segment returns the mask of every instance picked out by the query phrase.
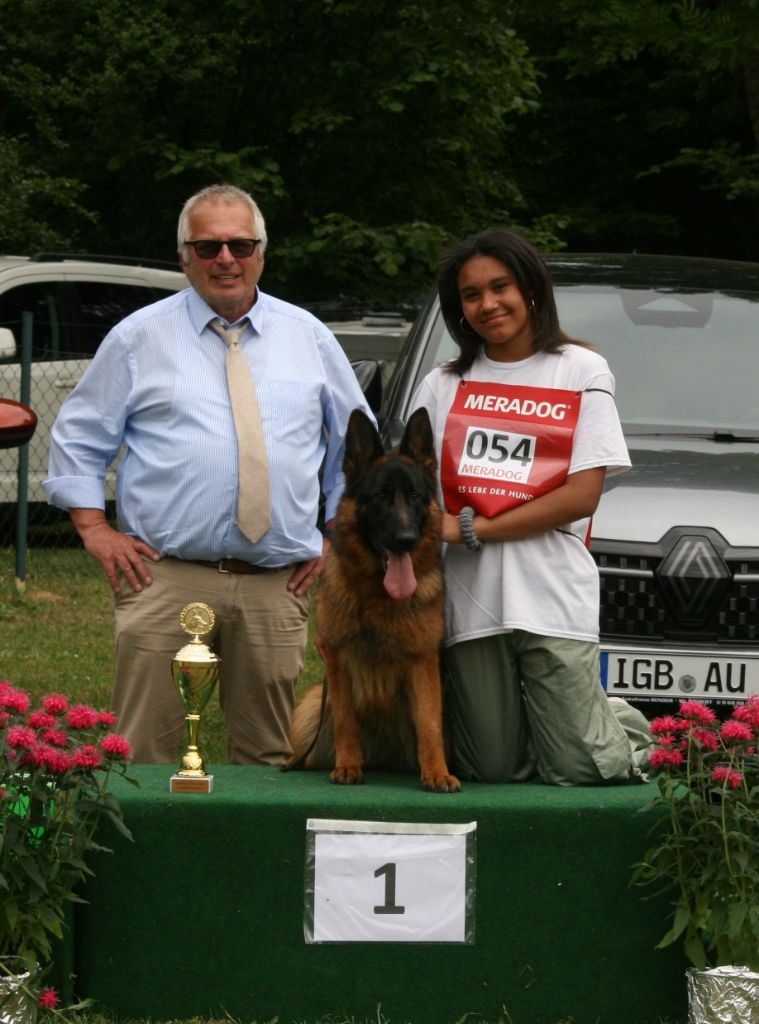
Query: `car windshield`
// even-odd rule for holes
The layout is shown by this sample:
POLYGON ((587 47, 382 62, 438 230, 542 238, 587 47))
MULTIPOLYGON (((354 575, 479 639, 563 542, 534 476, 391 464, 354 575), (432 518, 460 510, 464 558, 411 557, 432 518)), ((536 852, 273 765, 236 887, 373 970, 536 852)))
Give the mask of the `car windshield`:
POLYGON ((578 286, 556 289, 560 323, 567 334, 591 343, 607 358, 617 383, 616 398, 620 416, 627 429, 658 427, 678 433, 709 431, 759 435, 759 396, 756 385, 759 355, 759 297, 719 293, 656 292, 652 290, 578 286))
MULTIPOLYGON (((716 292, 680 292, 625 288, 607 285, 556 285, 556 298, 561 326, 569 336, 588 342, 606 357, 615 376, 617 407, 627 432, 690 434, 716 433, 741 437, 759 437, 759 295, 716 292)), ((439 315, 420 374, 455 355, 457 350, 439 315)))

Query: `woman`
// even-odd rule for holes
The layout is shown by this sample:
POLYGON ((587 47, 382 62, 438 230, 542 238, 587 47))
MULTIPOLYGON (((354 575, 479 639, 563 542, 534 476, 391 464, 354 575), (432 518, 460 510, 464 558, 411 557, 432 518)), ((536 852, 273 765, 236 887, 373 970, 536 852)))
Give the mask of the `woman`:
POLYGON ((455 245, 441 260, 437 283, 444 318, 461 354, 424 378, 413 403, 428 409, 435 434, 445 512, 443 530, 447 593, 447 632, 444 660, 449 680, 448 706, 457 772, 464 778, 489 782, 525 779, 536 768, 542 780, 559 786, 625 781, 638 775, 633 748, 645 742, 648 727, 642 715, 621 701, 607 699, 600 685, 598 658, 599 579, 588 547, 591 518, 601 496, 605 475, 626 470, 630 462, 614 402, 614 379, 605 360, 587 345, 569 338, 560 330, 550 275, 537 249, 513 231, 492 227, 455 245))

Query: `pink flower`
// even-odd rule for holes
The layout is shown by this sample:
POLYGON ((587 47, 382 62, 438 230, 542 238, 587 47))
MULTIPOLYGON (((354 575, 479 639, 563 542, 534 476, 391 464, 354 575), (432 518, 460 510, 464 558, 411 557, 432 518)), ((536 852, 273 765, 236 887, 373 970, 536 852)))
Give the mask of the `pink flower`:
POLYGON ((745 704, 734 709, 731 715, 731 719, 743 722, 755 730, 759 731, 759 697, 756 695, 751 695, 745 704))
POLYGON ((50 987, 41 990, 39 994, 38 1001, 40 1008, 47 1009, 55 1009, 59 1003, 59 996, 55 988, 50 987))
POLYGON ((712 781, 719 783, 727 783, 733 788, 739 788, 743 783, 744 778, 743 773, 723 765, 714 768, 711 774, 712 781))
POLYGON ((43 743, 62 748, 66 746, 68 742, 68 737, 64 730, 58 729, 49 729, 41 734, 40 738, 43 743))
POLYGON ((67 716, 67 721, 70 726, 75 729, 89 729, 95 727, 98 723, 98 713, 91 707, 87 705, 77 705, 69 709, 67 716))
POLYGON ((724 739, 742 742, 751 742, 754 738, 754 734, 751 728, 742 722, 735 720, 729 720, 723 724, 720 730, 720 734, 724 739))
POLYGON ((53 774, 62 775, 71 770, 73 766, 73 760, 71 755, 59 750, 48 748, 46 751, 46 765, 53 774))
POLYGON ((97 713, 98 721, 98 725, 105 727, 113 727, 117 722, 117 716, 111 712, 101 711, 97 713))
POLYGON ((31 749, 36 743, 36 735, 35 731, 25 726, 16 725, 8 729, 6 739, 8 746, 26 749, 31 749))
POLYGON ((125 760, 129 760, 132 755, 132 747, 128 740, 122 736, 115 734, 110 734, 102 739, 100 746, 104 754, 112 758, 117 758, 125 760))
POLYGON ((705 724, 708 724, 716 721, 716 714, 711 708, 699 701, 693 700, 680 702, 679 713, 682 717, 705 724))
POLYGON ((19 713, 25 714, 29 709, 31 702, 30 698, 28 694, 11 686, 7 686, 0 690, 0 706, 10 711, 15 711, 19 713))
POLYGON ((68 699, 64 695, 53 693, 45 697, 42 702, 43 709, 53 715, 60 715, 68 709, 69 705, 68 699))
POLYGON ((55 725, 57 720, 54 715, 48 713, 42 710, 34 710, 29 716, 27 722, 30 727, 36 729, 49 728, 55 725))
POLYGON ((0 728, 4 727, 10 719, 10 714, 6 711, 2 710, 4 711, 0 711, 0 728))
POLYGON ((73 763, 76 767, 83 768, 96 768, 100 766, 101 758, 99 751, 94 745, 83 745, 74 752, 73 757, 73 763))
POLYGON ((684 756, 680 750, 665 748, 657 748, 652 751, 649 756, 649 764, 652 769, 658 770, 682 764, 684 760, 684 756))
POLYGON ((20 766, 26 766, 47 771, 57 775, 64 774, 73 766, 69 755, 43 742, 36 742, 32 747, 24 752, 19 762, 20 766))
POLYGON ((676 733, 687 725, 675 717, 671 715, 657 717, 651 720, 650 725, 650 730, 653 735, 668 734, 676 733))
POLYGON ((717 733, 710 729, 696 727, 692 729, 690 736, 702 746, 710 750, 716 750, 719 746, 719 741, 717 733))
POLYGON ((73 767, 73 762, 70 756, 53 747, 38 743, 29 754, 27 762, 37 767, 46 769, 56 775, 63 775, 73 767))
POLYGON ((44 768, 48 767, 48 753, 55 752, 50 748, 43 744, 35 743, 25 756, 22 763, 44 768))

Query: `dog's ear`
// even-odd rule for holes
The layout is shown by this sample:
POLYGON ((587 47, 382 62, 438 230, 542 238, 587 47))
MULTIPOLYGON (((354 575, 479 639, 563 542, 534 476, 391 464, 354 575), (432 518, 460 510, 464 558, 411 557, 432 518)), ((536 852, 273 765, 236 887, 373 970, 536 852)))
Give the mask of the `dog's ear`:
POLYGON ((423 465, 426 469, 434 474, 437 467, 437 461, 434 446, 434 440, 428 412, 425 407, 420 407, 411 415, 406 426, 399 448, 400 454, 411 458, 416 462, 423 465))
POLYGON ((380 437, 373 423, 361 409, 354 409, 350 415, 346 437, 346 442, 343 469, 347 480, 354 479, 365 471, 368 466, 381 457, 384 453, 380 437))

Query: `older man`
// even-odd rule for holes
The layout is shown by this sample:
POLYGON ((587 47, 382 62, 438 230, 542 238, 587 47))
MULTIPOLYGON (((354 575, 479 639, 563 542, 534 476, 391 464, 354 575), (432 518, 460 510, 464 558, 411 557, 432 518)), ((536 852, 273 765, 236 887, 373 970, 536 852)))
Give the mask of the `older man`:
POLYGON ((191 288, 131 314, 110 331, 82 379, 64 403, 53 429, 46 493, 51 504, 67 509, 87 551, 101 562, 115 596, 117 670, 112 703, 139 762, 172 762, 183 740, 184 711, 170 673, 170 661, 186 638, 179 628, 179 614, 187 602, 205 601, 217 615, 212 641, 221 659, 220 702, 226 718, 231 763, 280 764, 290 755, 287 732, 306 643, 310 585, 319 575, 328 543, 317 528, 321 463, 327 522, 333 517, 342 487, 341 465, 346 424, 352 408, 368 408, 348 361, 332 333, 307 312, 259 291, 267 238, 263 218, 251 196, 233 186, 217 185, 202 190, 187 201, 177 223, 179 256, 191 288), (125 450, 117 470, 117 530, 105 518, 104 478, 123 444, 125 450))

